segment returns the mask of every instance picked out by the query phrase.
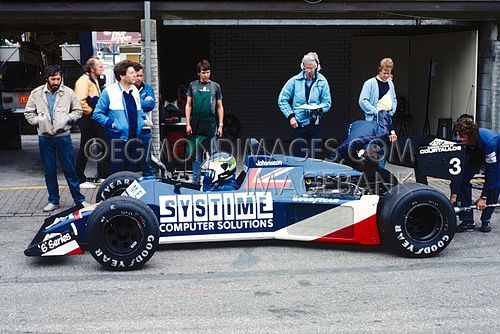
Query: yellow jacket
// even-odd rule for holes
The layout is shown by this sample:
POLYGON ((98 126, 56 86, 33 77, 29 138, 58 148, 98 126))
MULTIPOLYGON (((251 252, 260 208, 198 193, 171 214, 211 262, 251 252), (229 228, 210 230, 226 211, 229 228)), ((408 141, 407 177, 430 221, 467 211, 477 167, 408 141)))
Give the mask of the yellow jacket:
POLYGON ((91 116, 94 108, 88 102, 88 97, 92 98, 99 97, 101 93, 99 86, 97 81, 92 78, 90 74, 84 73, 76 82, 74 92, 81 105, 83 110, 83 114, 87 116, 91 116))

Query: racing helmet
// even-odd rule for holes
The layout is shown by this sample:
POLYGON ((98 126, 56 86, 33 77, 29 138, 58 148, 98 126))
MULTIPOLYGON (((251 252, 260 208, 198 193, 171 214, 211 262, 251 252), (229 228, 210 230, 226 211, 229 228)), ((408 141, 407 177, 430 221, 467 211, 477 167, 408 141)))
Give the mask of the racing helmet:
POLYGON ((212 170, 214 174, 213 175, 213 182, 222 181, 229 178, 235 173, 236 169, 236 160, 233 156, 228 153, 224 152, 220 152, 213 154, 210 158, 206 160, 202 167, 207 170, 212 170))

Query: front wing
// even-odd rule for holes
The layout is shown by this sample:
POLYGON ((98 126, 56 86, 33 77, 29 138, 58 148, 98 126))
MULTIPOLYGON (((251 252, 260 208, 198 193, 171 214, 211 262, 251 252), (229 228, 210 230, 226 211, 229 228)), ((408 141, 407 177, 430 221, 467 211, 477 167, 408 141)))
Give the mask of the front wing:
POLYGON ((79 254, 83 254, 83 250, 80 245, 85 242, 84 236, 85 226, 85 222, 95 206, 88 208, 83 208, 80 206, 76 206, 69 209, 49 217, 45 219, 43 224, 33 239, 24 252, 26 256, 57 256, 79 254))

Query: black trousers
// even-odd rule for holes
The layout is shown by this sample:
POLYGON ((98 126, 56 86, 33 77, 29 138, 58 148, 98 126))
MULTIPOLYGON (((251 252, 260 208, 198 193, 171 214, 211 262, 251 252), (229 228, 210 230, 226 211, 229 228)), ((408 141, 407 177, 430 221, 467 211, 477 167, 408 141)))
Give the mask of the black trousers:
POLYGON ((292 136, 291 148, 291 152, 293 156, 297 157, 318 158, 318 151, 316 150, 321 150, 322 145, 318 142, 315 142, 315 140, 321 140, 322 136, 322 128, 321 124, 315 125, 311 123, 303 127, 301 126, 295 129, 292 129, 291 138, 292 136))
POLYGON ((105 153, 102 146, 106 141, 107 136, 103 127, 90 117, 83 114, 78 123, 81 134, 80 146, 76 162, 76 170, 80 183, 86 182, 85 169, 88 160, 87 156, 96 157, 97 163, 97 177, 104 179, 109 175, 109 165, 108 158, 104 156, 101 160, 99 157, 105 153), (89 151, 90 146, 89 141, 93 140, 95 137, 99 144, 93 145, 93 152, 89 151), (85 148, 87 144, 87 153, 85 148))

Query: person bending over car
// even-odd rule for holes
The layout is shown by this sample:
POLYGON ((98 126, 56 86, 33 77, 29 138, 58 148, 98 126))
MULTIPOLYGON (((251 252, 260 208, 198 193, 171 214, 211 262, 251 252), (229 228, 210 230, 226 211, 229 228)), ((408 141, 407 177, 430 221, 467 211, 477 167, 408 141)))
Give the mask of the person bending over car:
POLYGON ((235 176, 236 166, 236 161, 233 156, 225 152, 217 152, 204 163, 203 168, 207 170, 203 178, 202 189, 203 192, 216 191, 230 191, 239 189, 235 176))
MULTIPOLYGON (((500 189, 500 164, 497 157, 500 153, 500 135, 495 131, 483 128, 479 128, 477 124, 470 119, 458 120, 455 125, 456 139, 467 143, 469 153, 468 158, 464 163, 463 168, 463 178, 461 182, 452 182, 450 186, 451 190, 450 201, 454 204, 459 202, 461 206, 472 206, 472 187, 470 181, 479 170, 483 164, 485 167, 485 181, 481 195, 475 202, 478 209, 482 210, 481 219, 482 224, 480 230, 483 232, 489 232, 492 230, 490 220, 495 208, 487 208, 486 204, 494 204, 498 201, 500 189)), ((475 229, 475 225, 472 212, 465 212, 458 216, 463 222, 457 226, 457 232, 462 232, 468 229, 475 229)))

